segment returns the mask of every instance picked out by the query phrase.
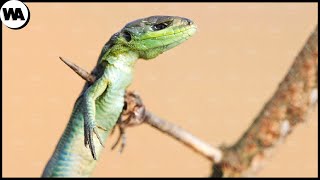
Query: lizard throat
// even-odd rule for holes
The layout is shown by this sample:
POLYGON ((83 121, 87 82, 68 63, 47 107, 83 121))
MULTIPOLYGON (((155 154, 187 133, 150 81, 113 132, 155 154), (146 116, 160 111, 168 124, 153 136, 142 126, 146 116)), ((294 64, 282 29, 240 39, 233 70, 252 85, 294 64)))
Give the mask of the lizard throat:
POLYGON ((117 56, 110 56, 105 60, 109 63, 108 64, 112 65, 122 71, 129 73, 132 71, 135 64, 138 59, 138 54, 130 51, 131 52, 128 52, 116 55, 117 56))

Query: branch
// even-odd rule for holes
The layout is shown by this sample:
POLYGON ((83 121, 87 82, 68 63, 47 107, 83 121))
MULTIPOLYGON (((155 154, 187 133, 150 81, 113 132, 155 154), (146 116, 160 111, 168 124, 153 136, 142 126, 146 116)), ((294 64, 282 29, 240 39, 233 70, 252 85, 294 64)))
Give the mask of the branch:
POLYGON ((282 142, 298 123, 304 122, 307 118, 309 113, 317 103, 318 99, 318 80, 317 76, 318 72, 318 25, 311 35, 303 48, 295 59, 293 65, 284 79, 280 84, 277 90, 271 99, 267 103, 249 128, 239 140, 232 146, 224 148, 223 153, 224 154, 221 162, 213 165, 213 177, 250 176, 260 168, 264 160, 269 156, 272 149, 273 149, 282 142))
POLYGON ((215 162, 219 162, 222 158, 222 153, 220 149, 213 148, 208 144, 202 141, 190 133, 183 129, 171 123, 160 118, 159 118, 150 112, 148 110, 144 121, 148 124, 161 131, 165 133, 179 141, 210 160, 215 162))
MULTIPOLYGON (((185 130, 177 126, 158 117, 149 111, 145 110, 145 108, 139 95, 133 92, 126 92, 125 99, 125 105, 121 115, 117 123, 120 129, 120 135, 118 139, 112 149, 119 143, 121 138, 125 140, 125 128, 138 125, 142 123, 145 123, 150 125, 156 129, 174 138, 188 147, 192 149, 196 152, 205 157, 211 161, 218 162, 222 159, 222 153, 220 149, 214 148, 212 146, 201 140, 185 130)), ((64 59, 61 57, 59 57, 62 61, 78 74, 81 77, 85 80, 91 83, 95 81, 96 77, 73 63, 64 59)), ((120 152, 122 152, 125 142, 123 142, 121 146, 120 152)))

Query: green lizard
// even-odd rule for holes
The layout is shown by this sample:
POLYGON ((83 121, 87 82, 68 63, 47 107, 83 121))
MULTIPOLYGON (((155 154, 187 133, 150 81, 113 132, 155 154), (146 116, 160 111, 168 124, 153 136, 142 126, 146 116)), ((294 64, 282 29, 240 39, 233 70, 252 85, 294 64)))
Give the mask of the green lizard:
POLYGON ((124 94, 126 89, 132 81, 134 64, 139 58, 147 60, 152 59, 164 52, 184 42, 196 32, 196 25, 190 20, 185 18, 173 16, 153 16, 136 20, 127 24, 122 30, 114 34, 104 46, 94 69, 91 73, 96 77, 96 81, 91 84, 87 82, 75 103, 74 108, 67 126, 51 158, 45 168, 42 177, 55 177, 90 176, 95 167, 100 154, 103 148, 103 145, 111 130, 115 125, 122 111, 124 104, 124 94))

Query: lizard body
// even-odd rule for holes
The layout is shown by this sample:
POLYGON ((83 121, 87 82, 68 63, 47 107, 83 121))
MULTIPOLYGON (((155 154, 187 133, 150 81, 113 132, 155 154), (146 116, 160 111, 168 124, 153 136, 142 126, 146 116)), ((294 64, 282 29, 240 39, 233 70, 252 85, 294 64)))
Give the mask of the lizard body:
POLYGON ((192 21, 185 18, 173 16, 152 16, 128 23, 122 30, 113 35, 103 48, 97 62, 95 67, 91 73, 96 77, 96 81, 91 84, 87 82, 75 103, 69 122, 53 154, 45 168, 42 177, 73 177, 77 176, 86 177, 91 175, 103 148, 103 145, 110 132, 115 125, 122 111, 124 104, 124 97, 125 91, 132 81, 134 64, 140 58, 145 60, 152 59, 164 52, 180 44, 193 35, 196 31, 196 27, 192 21))

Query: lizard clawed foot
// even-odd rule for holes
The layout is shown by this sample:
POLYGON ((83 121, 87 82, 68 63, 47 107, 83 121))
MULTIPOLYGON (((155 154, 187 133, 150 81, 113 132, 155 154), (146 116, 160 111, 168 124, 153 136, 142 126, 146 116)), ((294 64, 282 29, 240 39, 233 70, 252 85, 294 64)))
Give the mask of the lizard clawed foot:
POLYGON ((85 123, 84 130, 84 143, 86 147, 89 145, 91 152, 92 155, 94 160, 98 159, 96 157, 94 142, 93 139, 93 133, 96 134, 97 137, 101 145, 104 147, 102 140, 99 135, 97 129, 98 128, 104 129, 100 126, 97 126, 93 124, 88 125, 90 124, 85 123))
MULTIPOLYGON (((112 147, 111 146, 111 150, 114 150, 116 147, 120 142, 121 140, 121 143, 119 151, 120 155, 122 153, 126 145, 126 139, 125 128, 124 128, 120 125, 118 125, 120 132, 120 133, 116 141, 112 147)), ((112 132, 114 132, 114 129, 116 128, 114 128, 112 132)))
POLYGON ((115 143, 111 148, 113 151, 120 142, 121 140, 121 144, 119 152, 122 153, 126 145, 126 138, 125 129, 129 127, 138 125, 142 123, 143 123, 144 118, 145 114, 145 108, 138 94, 137 94, 133 92, 127 92, 125 96, 125 101, 122 113, 118 120, 116 125, 111 132, 111 134, 113 134, 116 127, 118 126, 120 131, 120 133, 115 143))

